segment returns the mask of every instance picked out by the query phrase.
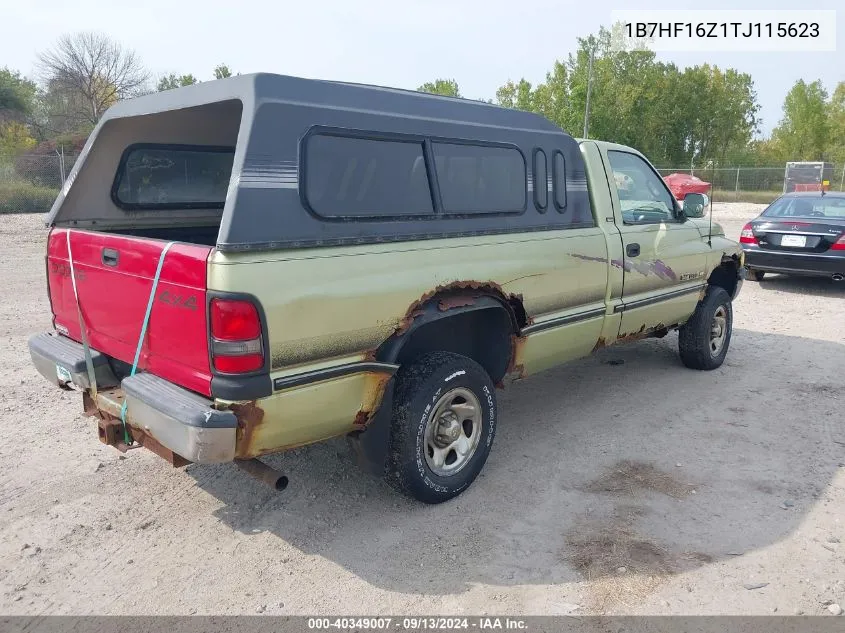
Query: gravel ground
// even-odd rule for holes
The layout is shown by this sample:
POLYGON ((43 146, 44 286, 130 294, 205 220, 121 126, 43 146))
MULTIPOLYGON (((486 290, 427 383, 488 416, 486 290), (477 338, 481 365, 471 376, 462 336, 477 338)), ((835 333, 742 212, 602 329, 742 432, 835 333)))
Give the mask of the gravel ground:
MULTIPOLYGON (((147 451, 132 451, 125 457, 98 442, 92 421, 81 416, 80 394, 59 392, 34 372, 26 348, 27 336, 50 327, 44 279, 44 233, 36 216, 0 217, 1 270, 7 283, 0 309, 2 416, 0 440, 0 612, 8 614, 481 614, 647 613, 652 614, 826 614, 845 604, 845 440, 842 430, 843 380, 845 373, 845 288, 826 281, 778 278, 745 285, 735 307, 735 330, 729 357, 723 368, 705 374, 684 369, 677 358, 677 335, 617 348, 510 386, 500 396, 500 424, 494 449, 481 478, 456 501, 431 508, 407 501, 356 469, 342 439, 267 459, 292 477, 288 490, 278 495, 232 466, 193 466, 178 471, 147 451)), ((734 238, 760 205, 718 204, 714 215, 734 238)))

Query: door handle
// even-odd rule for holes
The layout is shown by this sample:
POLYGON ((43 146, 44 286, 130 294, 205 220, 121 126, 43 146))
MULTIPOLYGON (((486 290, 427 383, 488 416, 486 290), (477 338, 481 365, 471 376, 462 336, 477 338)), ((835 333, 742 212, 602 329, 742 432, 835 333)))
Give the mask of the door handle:
POLYGON ((119 258, 119 254, 117 250, 109 248, 103 248, 101 258, 103 264, 112 267, 117 266, 119 258))
POLYGON ((640 245, 637 243, 631 243, 626 246, 626 254, 630 257, 637 257, 640 253, 640 245))

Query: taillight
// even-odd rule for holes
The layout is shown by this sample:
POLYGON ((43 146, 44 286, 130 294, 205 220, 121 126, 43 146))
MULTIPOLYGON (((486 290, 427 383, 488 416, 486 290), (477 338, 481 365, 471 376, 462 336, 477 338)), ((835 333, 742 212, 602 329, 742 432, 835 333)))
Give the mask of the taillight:
POLYGON ((753 244, 757 244, 758 242, 757 238, 754 235, 751 223, 747 223, 743 228, 740 234, 740 243, 753 244))
POLYGON ((211 300, 210 309, 211 353, 215 370, 224 373, 245 373, 261 369, 264 365, 263 341, 261 335, 261 320, 256 306, 251 301, 215 298, 211 300))
POLYGON ((830 248, 832 250, 845 250, 845 233, 842 233, 838 239, 830 248))

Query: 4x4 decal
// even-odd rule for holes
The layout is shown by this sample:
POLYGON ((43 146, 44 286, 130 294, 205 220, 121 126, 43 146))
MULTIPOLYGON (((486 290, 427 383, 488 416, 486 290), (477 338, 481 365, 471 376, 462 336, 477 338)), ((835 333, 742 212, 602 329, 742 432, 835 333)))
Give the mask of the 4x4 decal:
POLYGON ((157 296, 157 300, 170 305, 191 310, 195 310, 197 306, 197 299, 195 295, 185 296, 173 294, 166 290, 164 290, 157 296))

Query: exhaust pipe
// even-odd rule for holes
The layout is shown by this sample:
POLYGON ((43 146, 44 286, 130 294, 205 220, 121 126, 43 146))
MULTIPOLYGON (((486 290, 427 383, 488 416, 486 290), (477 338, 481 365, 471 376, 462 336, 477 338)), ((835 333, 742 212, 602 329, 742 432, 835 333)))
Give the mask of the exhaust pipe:
POLYGON ((834 282, 842 282, 845 277, 842 273, 837 273, 832 275, 831 280, 834 282))
POLYGON ((235 460, 235 464, 240 468, 258 480, 272 487, 277 491, 283 491, 288 485, 288 477, 279 472, 258 459, 253 458, 248 460, 235 460))

